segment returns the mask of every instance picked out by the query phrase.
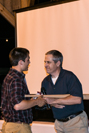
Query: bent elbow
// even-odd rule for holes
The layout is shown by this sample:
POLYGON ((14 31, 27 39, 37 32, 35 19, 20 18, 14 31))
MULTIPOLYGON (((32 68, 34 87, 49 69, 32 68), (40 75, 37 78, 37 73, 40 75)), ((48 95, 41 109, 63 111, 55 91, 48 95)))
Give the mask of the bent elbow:
POLYGON ((82 98, 79 98, 78 100, 78 104, 81 104, 82 100, 82 98))
POLYGON ((14 108, 17 112, 19 109, 19 107, 17 103, 14 107, 14 108))

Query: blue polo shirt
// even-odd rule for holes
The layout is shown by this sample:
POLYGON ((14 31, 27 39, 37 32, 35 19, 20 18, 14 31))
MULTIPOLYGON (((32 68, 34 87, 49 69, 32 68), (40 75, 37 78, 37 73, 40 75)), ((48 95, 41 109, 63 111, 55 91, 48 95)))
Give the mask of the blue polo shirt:
POLYGON ((81 104, 69 105, 65 105, 65 107, 61 109, 55 108, 56 107, 52 107, 53 114, 55 119, 60 119, 65 118, 80 111, 83 111, 84 109, 83 101, 82 86, 79 80, 73 72, 68 71, 61 68, 61 71, 57 80, 55 84, 55 86, 53 83, 51 79, 51 75, 48 75, 42 82, 42 88, 43 86, 46 90, 46 92, 48 95, 53 94, 69 94, 75 96, 81 97, 82 99, 82 100, 81 104))

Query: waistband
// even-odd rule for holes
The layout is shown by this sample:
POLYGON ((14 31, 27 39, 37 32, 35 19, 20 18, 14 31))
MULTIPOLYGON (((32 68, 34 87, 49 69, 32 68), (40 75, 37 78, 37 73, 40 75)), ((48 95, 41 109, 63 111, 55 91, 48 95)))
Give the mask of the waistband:
POLYGON ((66 122, 73 118, 74 118, 78 115, 82 113, 84 111, 80 111, 76 113, 67 117, 68 118, 58 119, 57 120, 61 122, 66 122))
POLYGON ((5 123, 9 123, 20 124, 26 124, 30 125, 27 123, 18 121, 16 122, 7 122, 5 123))

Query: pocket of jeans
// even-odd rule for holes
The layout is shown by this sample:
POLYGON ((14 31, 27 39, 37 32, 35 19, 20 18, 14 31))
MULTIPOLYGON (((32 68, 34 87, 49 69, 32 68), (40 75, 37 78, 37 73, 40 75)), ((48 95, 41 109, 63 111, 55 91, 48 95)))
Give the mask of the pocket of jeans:
POLYGON ((80 117, 84 126, 87 127, 88 127, 88 119, 86 115, 82 116, 84 115, 80 115, 80 117))

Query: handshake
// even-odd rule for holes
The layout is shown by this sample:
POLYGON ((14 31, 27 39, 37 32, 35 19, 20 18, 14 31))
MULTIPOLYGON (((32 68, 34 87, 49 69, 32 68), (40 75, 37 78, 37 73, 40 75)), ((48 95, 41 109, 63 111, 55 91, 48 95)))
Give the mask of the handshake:
POLYGON ((41 92, 37 91, 37 94, 38 98, 36 97, 32 97, 37 100, 37 106, 39 106, 35 108, 39 110, 43 110, 47 109, 47 110, 51 108, 51 107, 47 102, 47 101, 44 97, 43 95, 47 94, 46 93, 46 91, 44 87, 42 87, 41 90, 41 92))
POLYGON ((58 94, 54 95, 47 95, 46 92, 45 88, 43 86, 41 89, 41 92, 37 92, 37 94, 35 95, 31 94, 29 95, 25 95, 25 97, 32 97, 32 100, 33 98, 36 102, 37 107, 38 105, 37 109, 42 110, 46 109, 50 109, 52 105, 53 106, 56 108, 64 108, 65 106, 60 104, 61 97, 62 99, 70 96, 70 94, 64 94, 58 95, 60 94, 56 95, 58 94))
POLYGON ((37 95, 35 95, 39 97, 33 97, 33 99, 36 99, 37 103, 38 108, 37 106, 36 109, 42 110, 46 109, 50 109, 51 108, 49 104, 48 104, 46 99, 44 98, 43 94, 47 94, 43 91, 41 92, 37 91, 37 95))
POLYGON ((36 99, 37 104, 40 108, 41 107, 47 104, 47 100, 46 102, 45 97, 44 99, 42 95, 41 95, 37 98, 36 99))
POLYGON ((54 106, 56 108, 64 108, 66 106, 62 105, 61 105, 57 103, 56 102, 57 98, 52 98, 44 97, 44 95, 40 94, 42 95, 39 95, 36 99, 37 104, 35 104, 39 107, 36 107, 36 109, 41 110, 47 109, 48 110, 52 107, 50 106, 54 106))

